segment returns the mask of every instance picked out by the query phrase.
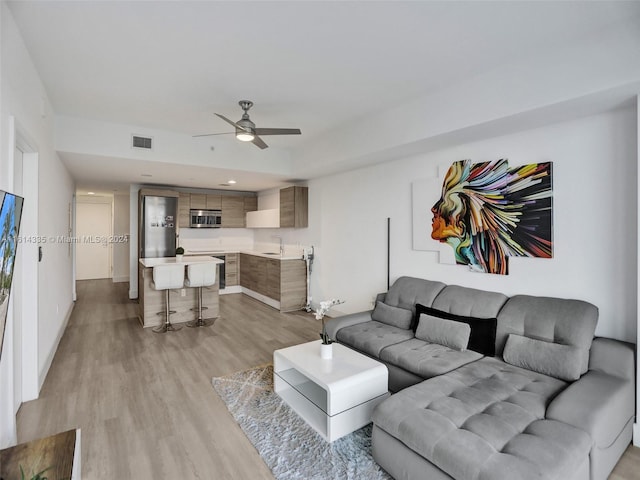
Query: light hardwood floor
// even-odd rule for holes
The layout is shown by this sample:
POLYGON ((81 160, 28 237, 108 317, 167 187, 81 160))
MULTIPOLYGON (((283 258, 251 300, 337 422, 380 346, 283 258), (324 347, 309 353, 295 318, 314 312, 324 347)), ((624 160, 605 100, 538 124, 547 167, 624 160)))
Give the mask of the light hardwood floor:
MULTIPOLYGON (((78 281, 78 300, 38 400, 23 404, 18 414, 18 441, 23 442, 78 427, 82 429, 82 480, 118 480, 273 479, 272 475, 213 390, 210 378, 272 362, 272 350, 318 338, 319 325, 311 315, 302 312, 283 314, 248 297, 239 294, 222 296, 220 304, 221 316, 213 327, 194 329, 185 328, 169 335, 158 335, 141 328, 136 318, 137 304, 127 298, 128 283, 113 284, 110 280, 78 281)), ((612 474, 611 480, 631 480, 640 478, 640 449, 630 447, 612 474)))

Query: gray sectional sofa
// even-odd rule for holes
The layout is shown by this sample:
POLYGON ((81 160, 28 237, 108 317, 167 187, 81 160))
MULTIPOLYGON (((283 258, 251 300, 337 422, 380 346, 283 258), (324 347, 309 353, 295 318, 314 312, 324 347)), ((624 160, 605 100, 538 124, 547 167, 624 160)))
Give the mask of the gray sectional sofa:
POLYGON ((514 297, 416 278, 400 277, 386 294, 378 295, 375 310, 328 320, 327 333, 339 342, 383 362, 388 367, 391 396, 377 407, 373 415, 373 454, 376 461, 396 479, 516 480, 540 479, 605 480, 630 442, 635 412, 635 346, 611 339, 593 338, 599 313, 595 306, 584 301, 520 295, 514 297))

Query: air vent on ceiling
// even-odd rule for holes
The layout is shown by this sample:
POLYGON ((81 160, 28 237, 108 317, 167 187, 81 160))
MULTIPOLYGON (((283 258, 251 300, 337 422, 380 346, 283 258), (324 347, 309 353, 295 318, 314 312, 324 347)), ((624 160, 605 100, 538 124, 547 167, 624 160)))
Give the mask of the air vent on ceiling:
POLYGON ((147 149, 152 149, 152 137, 145 137, 136 135, 132 135, 132 147, 136 148, 147 149))

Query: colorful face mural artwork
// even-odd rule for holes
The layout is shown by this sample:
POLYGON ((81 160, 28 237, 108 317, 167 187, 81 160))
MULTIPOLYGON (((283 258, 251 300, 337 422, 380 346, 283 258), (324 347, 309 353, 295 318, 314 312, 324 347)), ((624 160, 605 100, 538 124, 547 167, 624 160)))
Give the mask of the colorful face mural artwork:
POLYGON ((508 256, 552 258, 552 162, 532 164, 510 169, 506 158, 495 161, 473 164, 468 160, 455 162, 448 171, 443 184, 441 199, 431 208, 433 214, 431 238, 452 246, 458 264, 465 264, 475 271, 508 275, 508 256))

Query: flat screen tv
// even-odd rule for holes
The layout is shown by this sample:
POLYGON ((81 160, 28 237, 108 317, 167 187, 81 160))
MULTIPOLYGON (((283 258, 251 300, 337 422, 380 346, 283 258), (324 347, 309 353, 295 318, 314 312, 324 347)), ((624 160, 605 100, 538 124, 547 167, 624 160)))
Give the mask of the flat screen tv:
POLYGON ((16 253, 18 245, 18 236, 23 204, 23 198, 4 191, 0 190, 0 282, 0 358, 2 354, 2 349, 13 276, 16 253))

